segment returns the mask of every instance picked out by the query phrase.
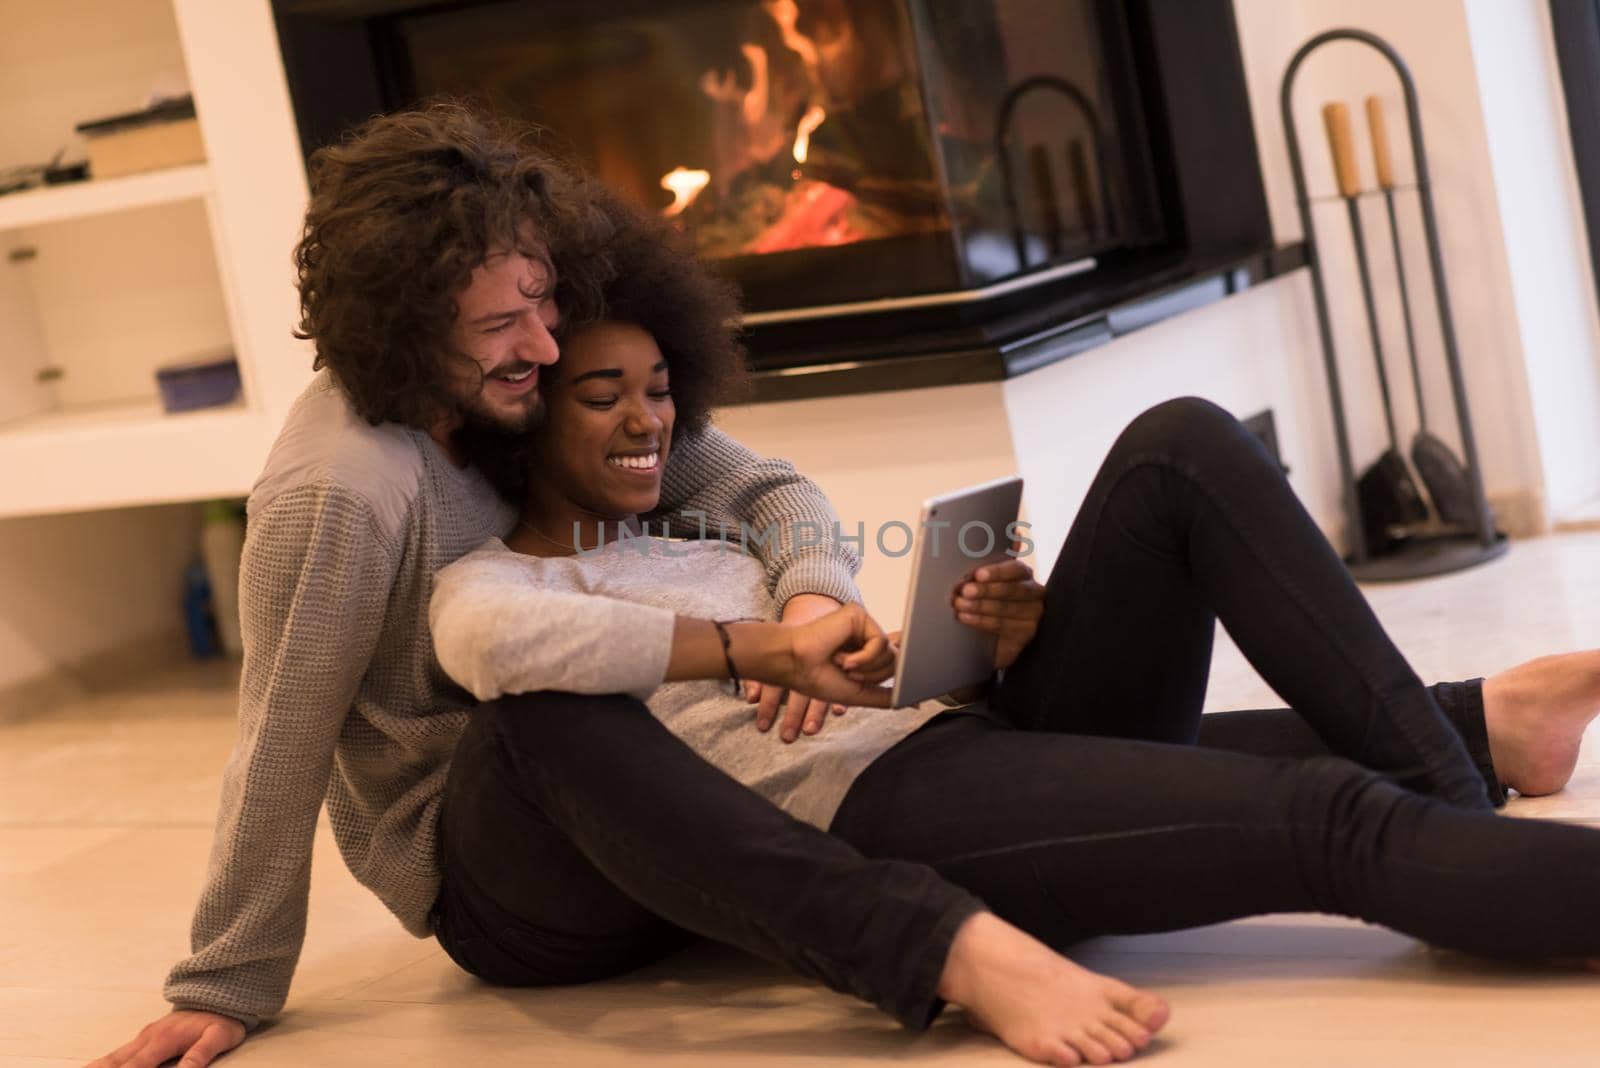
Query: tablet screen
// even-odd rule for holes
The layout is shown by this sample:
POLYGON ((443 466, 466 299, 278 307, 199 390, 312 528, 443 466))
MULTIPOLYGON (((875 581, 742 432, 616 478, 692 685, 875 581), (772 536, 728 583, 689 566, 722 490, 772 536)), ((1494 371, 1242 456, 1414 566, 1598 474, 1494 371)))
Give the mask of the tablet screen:
POLYGON ((957 621, 951 601, 957 587, 978 567, 1008 559, 1020 507, 1022 478, 1010 476, 927 500, 924 505, 915 540, 913 567, 892 700, 900 708, 986 680, 993 671, 992 636, 957 621))

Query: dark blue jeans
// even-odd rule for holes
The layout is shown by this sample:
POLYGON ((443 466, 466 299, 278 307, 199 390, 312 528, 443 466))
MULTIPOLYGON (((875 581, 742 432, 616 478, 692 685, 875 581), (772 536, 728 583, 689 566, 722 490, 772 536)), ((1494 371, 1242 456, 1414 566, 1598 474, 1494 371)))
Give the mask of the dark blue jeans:
POLYGON ((1103 933, 1165 930, 1264 912, 1316 910, 1360 916, 1444 945, 1506 955, 1599 955, 1600 833, 1493 815, 1499 799, 1476 682, 1425 688, 1404 661, 1268 456, 1230 416, 1205 402, 1183 399, 1146 412, 1119 438, 1089 494, 1048 583, 1047 612, 1035 641, 1008 673, 987 715, 942 715, 878 759, 851 788, 828 835, 794 821, 693 755, 635 701, 542 694, 491 703, 474 716, 451 769, 441 824, 444 882, 437 914, 439 940, 460 965, 490 981, 519 985, 578 981, 616 974, 666 954, 692 932, 735 944, 877 1004, 911 1027, 925 1026, 942 1007, 934 992, 953 931, 982 904, 1054 944, 1103 933), (1294 710, 1201 715, 1216 618, 1294 710))

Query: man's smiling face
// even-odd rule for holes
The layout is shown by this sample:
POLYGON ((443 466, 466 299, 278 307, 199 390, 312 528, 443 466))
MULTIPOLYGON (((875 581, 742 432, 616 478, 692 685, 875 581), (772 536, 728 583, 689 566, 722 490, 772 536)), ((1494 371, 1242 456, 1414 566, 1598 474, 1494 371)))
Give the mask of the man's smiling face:
MULTIPOLYGON (((540 367, 555 363, 560 353, 553 333, 560 319, 554 297, 555 279, 553 268, 542 257, 515 250, 494 251, 472 274, 467 286, 456 298, 457 314, 450 333, 451 348, 470 357, 475 366, 463 366, 457 376, 457 395, 469 418, 506 431, 521 431, 538 424, 544 410, 539 388, 540 367)), ((536 242, 521 242, 524 249, 537 248, 536 242)))

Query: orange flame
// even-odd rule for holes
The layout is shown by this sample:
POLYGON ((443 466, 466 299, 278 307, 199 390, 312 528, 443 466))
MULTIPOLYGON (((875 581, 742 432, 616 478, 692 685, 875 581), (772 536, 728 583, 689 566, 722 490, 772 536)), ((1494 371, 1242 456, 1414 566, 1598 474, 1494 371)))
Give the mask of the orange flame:
POLYGON ((798 123, 797 134, 793 149, 793 156, 797 163, 805 164, 808 154, 810 136, 826 118, 826 111, 818 105, 812 105, 798 123))
POLYGON ((809 71, 814 71, 819 61, 818 51, 814 42, 796 29, 799 16, 799 9, 796 0, 766 0, 763 6, 779 27, 785 45, 798 54, 809 71))
POLYGON ((691 205, 710 180, 710 173, 705 170, 693 170, 678 166, 660 179, 660 186, 674 195, 674 202, 665 209, 663 214, 669 217, 679 215, 691 205))

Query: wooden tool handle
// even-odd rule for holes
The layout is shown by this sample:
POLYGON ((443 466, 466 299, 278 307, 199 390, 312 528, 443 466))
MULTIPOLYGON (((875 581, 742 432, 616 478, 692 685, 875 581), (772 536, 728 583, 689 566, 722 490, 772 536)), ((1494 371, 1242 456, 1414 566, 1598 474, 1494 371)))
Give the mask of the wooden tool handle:
POLYGON ((1365 104, 1372 143, 1373 155, 1378 185, 1383 190, 1392 190, 1395 184, 1381 101, 1377 95, 1369 95, 1366 99, 1365 104))
POLYGON ((1340 193, 1343 197, 1354 198, 1361 192, 1347 106, 1338 102, 1326 104, 1322 110, 1340 193))

